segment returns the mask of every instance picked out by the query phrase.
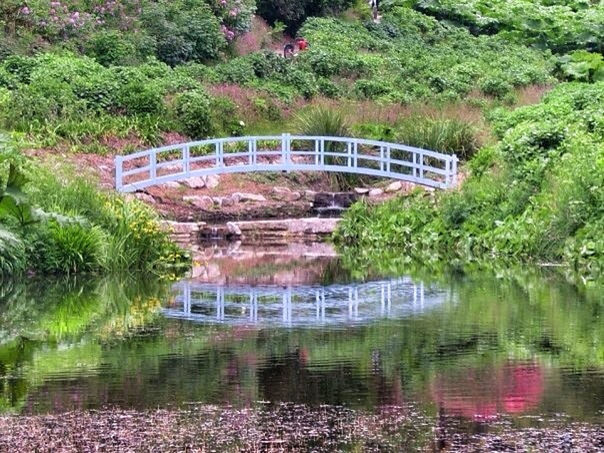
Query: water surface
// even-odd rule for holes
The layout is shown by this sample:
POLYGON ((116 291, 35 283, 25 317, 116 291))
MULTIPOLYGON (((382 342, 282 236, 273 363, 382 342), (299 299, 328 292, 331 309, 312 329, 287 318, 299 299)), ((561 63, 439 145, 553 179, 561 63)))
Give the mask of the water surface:
POLYGON ((314 406, 329 404, 371 411, 414 403, 433 416, 466 421, 474 427, 506 415, 528 425, 562 418, 601 424, 604 407, 604 297, 600 292, 579 290, 556 277, 528 271, 501 278, 490 275, 436 275, 430 272, 387 276, 375 275, 362 281, 354 280, 336 257, 292 257, 253 252, 198 262, 195 277, 171 284, 131 280, 89 280, 38 281, 2 286, 0 297, 0 412, 49 413, 114 406, 125 408, 183 407, 195 403, 243 407, 291 402, 314 406))

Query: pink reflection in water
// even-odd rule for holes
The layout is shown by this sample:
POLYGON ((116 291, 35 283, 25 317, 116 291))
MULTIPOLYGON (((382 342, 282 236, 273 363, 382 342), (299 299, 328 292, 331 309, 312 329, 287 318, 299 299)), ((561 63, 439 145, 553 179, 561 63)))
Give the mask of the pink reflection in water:
POLYGON ((543 369, 537 362, 509 362, 505 364, 486 368, 471 368, 446 374, 439 374, 432 383, 431 390, 432 397, 441 409, 448 415, 456 415, 475 420, 492 419, 500 413, 519 414, 532 410, 539 404, 543 391, 543 369))

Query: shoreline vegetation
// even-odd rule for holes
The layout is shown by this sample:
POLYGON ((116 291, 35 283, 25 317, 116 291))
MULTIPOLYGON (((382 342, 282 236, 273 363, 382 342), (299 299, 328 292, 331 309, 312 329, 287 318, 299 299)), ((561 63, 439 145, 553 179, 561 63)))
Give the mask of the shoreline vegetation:
MULTIPOLYGON (((359 203, 349 211, 334 240, 360 257, 389 250, 420 261, 490 260, 561 263, 589 279, 597 279, 604 269, 602 164, 604 68, 601 43, 604 3, 579 0, 551 1, 391 0, 380 2, 380 20, 374 22, 368 3, 362 0, 298 0, 291 2, 260 0, 209 0, 29 1, 12 0, 0 6, 0 128, 9 138, 3 146, 1 185, 4 214, 0 220, 0 275, 24 274, 140 271, 169 276, 186 266, 187 258, 158 231, 156 214, 146 205, 107 194, 59 169, 50 156, 59 153, 121 154, 156 145, 209 137, 296 131, 339 133, 396 141, 460 155, 467 178, 459 192, 447 194, 414 193, 373 208, 359 203), (310 47, 290 60, 282 57, 283 45, 302 35, 310 47), (15 148, 35 148, 35 162, 26 162, 15 148)), ((359 181, 339 176, 329 182, 336 188, 350 188, 359 181)))

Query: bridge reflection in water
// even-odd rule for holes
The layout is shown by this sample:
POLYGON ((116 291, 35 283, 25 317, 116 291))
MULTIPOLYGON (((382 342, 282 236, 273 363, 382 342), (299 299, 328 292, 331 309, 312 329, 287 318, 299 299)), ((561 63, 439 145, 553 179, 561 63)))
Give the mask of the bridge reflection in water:
POLYGON ((425 287, 423 282, 414 282, 408 278, 347 284, 295 286, 269 286, 231 285, 225 286, 184 281, 174 285, 173 290, 174 296, 169 304, 162 311, 163 315, 169 318, 177 318, 206 323, 217 323, 233 325, 266 325, 286 327, 347 324, 363 324, 379 318, 400 318, 417 314, 451 300, 453 296, 450 292, 439 288, 425 287))

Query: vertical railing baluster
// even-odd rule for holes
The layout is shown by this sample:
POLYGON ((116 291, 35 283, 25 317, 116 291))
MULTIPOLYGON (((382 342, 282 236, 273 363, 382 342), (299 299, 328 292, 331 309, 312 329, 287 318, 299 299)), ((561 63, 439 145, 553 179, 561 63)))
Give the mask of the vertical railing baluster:
POLYGON ((190 149, 188 145, 185 145, 182 150, 183 167, 183 171, 187 176, 190 172, 190 149))
POLYGON ((253 164, 256 165, 257 165, 258 159, 257 140, 255 137, 253 140, 253 164))
POLYGON ((380 146, 380 171, 383 172, 384 170, 384 147, 382 146, 380 146))
POLYGON ((321 159, 321 166, 324 166, 325 164, 325 140, 323 139, 321 139, 320 147, 321 159))
POLYGON ((286 152, 287 154, 286 145, 286 134, 282 134, 281 155, 282 153, 282 163, 285 167, 286 161, 286 152))
POLYGON ((418 154, 419 160, 419 178, 422 179, 424 178, 424 157, 423 153, 419 152, 418 154))
POLYGON ((248 164, 251 165, 253 164, 253 139, 249 139, 248 142, 248 164))
POLYGON ((220 141, 217 141, 215 144, 216 165, 216 167, 219 167, 220 165, 220 141))
POLYGON ((319 154, 320 156, 319 149, 320 145, 319 144, 319 139, 315 138, 314 140, 315 150, 315 165, 319 166, 319 154))
POLYGON ((154 182, 157 176, 157 155, 155 151, 154 150, 150 153, 149 157, 150 173, 150 179, 154 182))
POLYGON ((354 142, 354 164, 354 168, 358 168, 358 142, 356 139, 354 142))
POLYGON ((116 187, 117 192, 121 192, 123 188, 123 175, 122 177, 123 169, 123 156, 119 155, 115 157, 115 167, 116 187))
POLYGON ((387 173, 390 173, 391 171, 391 148, 389 147, 387 147, 386 152, 386 162, 387 170, 386 168, 387 173))
POLYGON ((352 144, 349 140, 349 142, 347 142, 347 166, 350 168, 352 165, 352 144))
POLYGON ((418 176, 418 153, 414 151, 413 154, 413 176, 416 180, 418 176))
POLYGON ((452 157, 452 176, 451 187, 453 188, 457 186, 457 173, 458 159, 455 153, 452 157))

